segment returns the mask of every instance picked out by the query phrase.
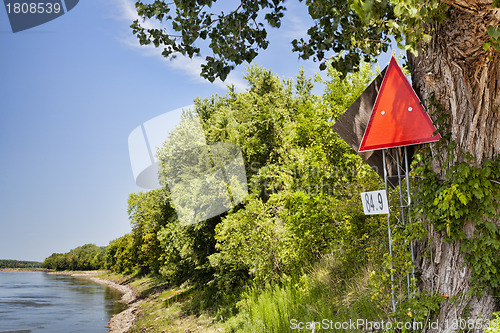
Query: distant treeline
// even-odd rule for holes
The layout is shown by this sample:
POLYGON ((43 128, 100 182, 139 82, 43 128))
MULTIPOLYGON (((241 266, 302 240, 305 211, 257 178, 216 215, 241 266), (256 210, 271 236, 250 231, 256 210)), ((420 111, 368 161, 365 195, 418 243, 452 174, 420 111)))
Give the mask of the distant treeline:
POLYGON ((20 261, 16 260, 0 259, 0 269, 9 268, 42 268, 42 264, 41 262, 31 261, 20 261))
POLYGON ((87 244, 73 249, 66 253, 54 253, 43 261, 43 268, 58 270, 96 270, 104 267, 104 256, 106 247, 99 247, 94 244, 87 244))

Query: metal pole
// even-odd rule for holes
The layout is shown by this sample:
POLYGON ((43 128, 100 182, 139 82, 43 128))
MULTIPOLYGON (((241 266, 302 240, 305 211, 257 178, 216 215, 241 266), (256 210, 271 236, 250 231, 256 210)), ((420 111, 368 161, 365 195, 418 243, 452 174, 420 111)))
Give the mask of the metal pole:
POLYGON ((397 149, 396 152, 397 174, 398 172, 398 183, 400 198, 400 203, 401 219, 404 225, 406 224, 405 217, 404 206, 404 202, 402 190, 402 186, 401 177, 402 179, 401 172, 401 168, 399 156, 399 150, 401 149, 397 149))
MULTIPOLYGON (((401 219, 404 227, 405 224, 406 226, 405 214, 404 208, 405 209, 403 194, 402 189, 402 183, 401 179, 402 177, 401 172, 401 168, 399 156, 400 148, 396 148, 396 159, 398 179, 398 183, 400 199, 400 205, 401 219)), ((409 294, 410 284, 410 273, 408 273, 407 276, 407 290, 409 294)))
MULTIPOLYGON (((390 265, 391 273, 390 278, 391 276, 391 282, 392 304, 393 310, 395 313, 396 309, 395 295, 394 284, 394 280, 392 258, 392 238, 390 222, 390 200, 388 200, 389 202, 389 211, 387 215, 388 234, 389 242, 389 252, 391 257, 391 261, 390 265)), ((385 148, 383 151, 382 149, 383 162, 384 176, 385 190, 388 195, 388 177, 386 163, 385 148)))
MULTIPOLYGON (((408 213, 410 209, 411 205, 411 197, 410 186, 409 175, 410 169, 409 171, 408 159, 407 148, 405 145, 404 150, 405 163, 406 175, 406 183, 407 197, 408 213)), ((411 253, 411 257, 413 265, 412 272, 412 276, 414 279, 415 275, 415 263, 414 250, 413 241, 411 241, 410 244, 411 253)), ((408 221, 411 223, 411 214, 408 214, 408 221)))

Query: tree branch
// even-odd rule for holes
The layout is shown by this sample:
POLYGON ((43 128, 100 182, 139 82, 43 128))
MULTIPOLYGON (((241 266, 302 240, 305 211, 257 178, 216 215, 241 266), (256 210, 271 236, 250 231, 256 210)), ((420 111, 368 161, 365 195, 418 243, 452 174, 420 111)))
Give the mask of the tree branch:
POLYGON ((214 24, 215 23, 232 15, 239 11, 239 10, 246 1, 247 0, 242 0, 238 7, 235 10, 228 14, 222 17, 220 17, 210 23, 203 26, 198 29, 193 31, 194 32, 198 32, 214 24))

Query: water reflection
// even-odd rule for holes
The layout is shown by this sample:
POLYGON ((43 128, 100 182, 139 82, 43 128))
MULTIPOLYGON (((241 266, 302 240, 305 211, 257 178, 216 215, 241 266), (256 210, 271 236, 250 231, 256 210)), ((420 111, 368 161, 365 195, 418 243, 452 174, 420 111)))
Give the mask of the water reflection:
POLYGON ((119 313, 127 308, 127 304, 116 300, 120 300, 122 296, 122 294, 115 289, 106 286, 104 289, 104 298, 109 301, 105 303, 105 310, 108 317, 110 317, 115 314, 119 313))
POLYGON ((125 309, 126 305, 120 302, 121 294, 110 287, 98 284, 86 279, 60 275, 52 275, 41 272, 0 272, 0 333, 14 332, 19 333, 23 332, 60 333, 94 333, 107 332, 106 326, 111 316, 125 309))

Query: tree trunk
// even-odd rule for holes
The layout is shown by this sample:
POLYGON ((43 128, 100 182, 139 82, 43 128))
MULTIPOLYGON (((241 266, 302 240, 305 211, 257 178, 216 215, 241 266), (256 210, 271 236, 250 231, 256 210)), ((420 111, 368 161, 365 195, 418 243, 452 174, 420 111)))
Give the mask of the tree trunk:
MULTIPOLYGON (((449 117, 451 140, 455 141, 457 151, 469 152, 475 159, 474 163, 479 166, 485 159, 498 157, 500 149, 500 61, 500 52, 491 48, 485 52, 482 45, 489 40, 486 30, 489 25, 497 26, 500 21, 500 9, 493 9, 489 0, 449 0, 448 18, 442 23, 429 26, 433 39, 419 53, 418 57, 409 56, 409 63, 414 87, 424 103, 434 93, 435 99, 449 117)), ((459 295, 456 302, 446 301, 442 303, 438 319, 439 326, 426 332, 454 332, 453 325, 461 319, 470 319, 475 320, 486 317, 499 308, 492 295, 486 293, 480 298, 466 295, 471 286, 470 281, 471 272, 460 250, 460 242, 449 243, 443 242, 443 235, 435 231, 429 222, 427 239, 419 247, 420 251, 425 248, 430 249, 431 257, 420 255, 417 264, 422 273, 422 288, 451 296, 459 295)), ((443 152, 433 151, 436 158, 432 164, 439 175, 444 162, 443 152)), ((464 227, 467 237, 471 237, 475 226, 470 222, 464 227)))

